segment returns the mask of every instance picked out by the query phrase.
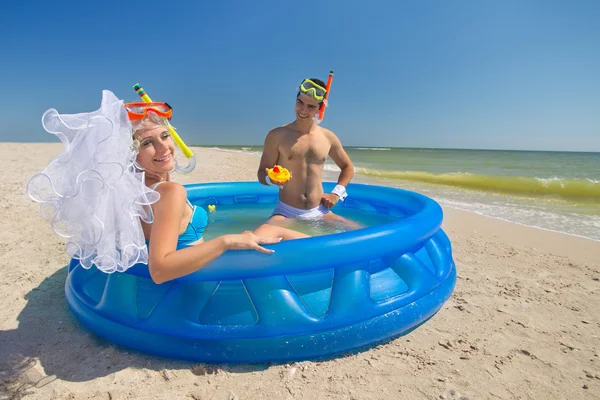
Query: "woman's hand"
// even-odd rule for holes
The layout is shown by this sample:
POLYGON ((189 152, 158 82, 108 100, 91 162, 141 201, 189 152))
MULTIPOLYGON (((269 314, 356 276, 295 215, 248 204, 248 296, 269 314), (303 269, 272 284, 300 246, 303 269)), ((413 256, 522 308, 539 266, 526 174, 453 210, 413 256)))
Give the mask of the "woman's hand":
POLYGON ((225 235, 224 237, 227 249, 232 250, 240 250, 253 249, 260 252, 268 254, 273 253, 274 250, 267 249, 261 246, 267 244, 275 244, 280 242, 283 238, 261 237, 256 235, 250 231, 245 231, 241 234, 237 234, 225 235))

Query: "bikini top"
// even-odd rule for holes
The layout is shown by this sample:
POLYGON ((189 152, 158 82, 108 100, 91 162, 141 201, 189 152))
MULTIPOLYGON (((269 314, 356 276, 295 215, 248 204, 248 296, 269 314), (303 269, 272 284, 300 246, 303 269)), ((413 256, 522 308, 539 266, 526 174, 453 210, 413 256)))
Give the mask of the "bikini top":
MULTIPOLYGON (((179 235, 177 245, 177 250, 187 247, 192 243, 202 238, 205 229, 208 223, 208 216, 206 212, 203 208, 192 205, 186 197, 186 202, 192 209, 192 215, 185 231, 179 235)), ((157 186, 164 182, 159 182, 151 189, 155 190, 157 186)))

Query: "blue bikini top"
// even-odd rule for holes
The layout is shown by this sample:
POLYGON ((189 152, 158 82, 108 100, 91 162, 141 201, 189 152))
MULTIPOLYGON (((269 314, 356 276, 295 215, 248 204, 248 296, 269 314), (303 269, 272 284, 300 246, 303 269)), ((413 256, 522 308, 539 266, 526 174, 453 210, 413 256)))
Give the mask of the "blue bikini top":
MULTIPOLYGON (((208 216, 206 212, 203 208, 192 205, 187 198, 186 200, 187 204, 192 208, 192 215, 185 231, 179 235, 177 245, 177 250, 187 247, 192 243, 202 238, 205 229, 208 223, 208 216)), ((155 190, 157 186, 164 182, 159 182, 151 189, 155 190)))

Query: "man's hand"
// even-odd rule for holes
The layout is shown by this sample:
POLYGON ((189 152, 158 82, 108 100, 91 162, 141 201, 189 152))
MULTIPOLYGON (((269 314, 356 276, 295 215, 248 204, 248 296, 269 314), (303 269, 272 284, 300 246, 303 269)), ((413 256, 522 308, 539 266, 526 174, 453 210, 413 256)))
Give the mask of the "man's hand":
MULTIPOLYGON (((270 181, 275 185, 280 186, 278 187, 283 188, 283 184, 284 185, 292 179, 292 173, 290 170, 290 177, 287 181, 283 182, 282 182, 272 179, 269 176, 270 181)), ((269 168, 265 168, 266 177, 268 174, 269 168)))
POLYGON ((329 208, 333 208, 335 205, 339 200, 339 199, 338 195, 329 193, 330 194, 324 194, 322 197, 321 202, 325 207, 329 208))

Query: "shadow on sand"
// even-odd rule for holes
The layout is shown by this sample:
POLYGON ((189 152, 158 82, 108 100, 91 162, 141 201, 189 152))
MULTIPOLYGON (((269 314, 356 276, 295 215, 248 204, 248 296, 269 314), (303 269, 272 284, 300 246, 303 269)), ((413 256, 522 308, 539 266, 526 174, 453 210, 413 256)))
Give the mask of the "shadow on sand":
POLYGON ((64 285, 68 270, 66 266, 47 278, 37 287, 31 290, 25 297, 27 303, 17 318, 18 329, 0 331, 0 398, 17 399, 22 397, 35 387, 39 388, 57 379, 74 382, 85 382, 114 373, 127 368, 144 369, 156 371, 171 370, 188 370, 197 375, 213 374, 219 369, 232 373, 243 373, 268 369, 270 364, 253 364, 207 365, 186 361, 181 361, 147 355, 115 345, 89 332, 72 314, 65 300, 64 285))

